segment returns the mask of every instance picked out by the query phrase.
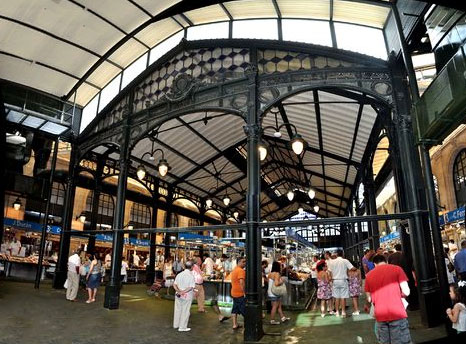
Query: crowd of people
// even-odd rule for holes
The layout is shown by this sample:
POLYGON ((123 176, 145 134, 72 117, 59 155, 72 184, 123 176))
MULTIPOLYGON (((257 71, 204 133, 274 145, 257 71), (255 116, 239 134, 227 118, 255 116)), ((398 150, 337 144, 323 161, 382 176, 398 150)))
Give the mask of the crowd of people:
MULTIPOLYGON (((352 317, 360 315, 359 301, 364 289, 366 300, 364 310, 372 315, 376 321, 376 335, 380 343, 409 343, 411 339, 409 330, 406 299, 410 294, 408 275, 412 272, 407 271, 405 258, 400 244, 396 244, 394 252, 388 253, 381 250, 366 250, 361 258, 361 270, 357 262, 351 262, 343 256, 343 250, 338 250, 334 255, 327 251, 321 256, 314 256, 311 268, 312 281, 317 290, 317 298, 320 302, 321 318, 331 314, 337 317, 347 317, 346 299, 352 298, 352 317), (363 289, 363 275, 365 280, 363 289)), ((171 257, 167 257, 162 266, 164 280, 172 280, 176 295, 173 327, 181 332, 191 330, 188 326, 192 301, 197 298, 198 313, 205 313, 205 293, 203 285, 205 278, 215 278, 219 273, 231 280, 232 314, 232 328, 236 330, 242 327, 238 321, 238 315, 245 315, 245 305, 246 257, 241 257, 235 260, 225 255, 215 258, 206 253, 176 265, 171 257)), ((446 313, 458 333, 466 332, 466 241, 462 241, 460 251, 451 245, 445 248, 445 259, 452 302, 452 307, 447 309, 446 313)), ((98 254, 87 254, 82 262, 79 249, 68 259, 68 273, 66 298, 71 301, 76 301, 81 276, 86 286, 88 294, 87 303, 95 302, 98 288, 103 279, 105 269, 111 262, 108 253, 103 262, 98 254)), ((282 298, 288 293, 285 284, 288 266, 281 261, 273 261, 263 260, 262 265, 264 300, 270 302, 270 325, 277 325, 290 320, 285 315, 282 308, 282 298)), ((222 315, 214 296, 212 305, 221 323, 230 318, 222 315)), ((129 264, 123 259, 121 273, 123 282, 129 264)))

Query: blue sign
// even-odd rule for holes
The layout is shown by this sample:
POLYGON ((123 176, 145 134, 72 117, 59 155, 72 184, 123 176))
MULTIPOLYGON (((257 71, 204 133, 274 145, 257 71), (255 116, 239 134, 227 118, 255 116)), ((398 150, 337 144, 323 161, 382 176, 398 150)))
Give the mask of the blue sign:
POLYGON ((445 219, 444 215, 440 215, 442 216, 439 216, 439 225, 441 226, 445 225, 445 219))
POLYGON ((464 206, 449 212, 445 214, 445 223, 449 223, 465 219, 465 206, 464 206))
POLYGON ((381 236, 379 240, 381 244, 382 243, 387 242, 392 240, 397 239, 400 237, 400 233, 397 231, 396 231, 382 237, 381 236))
POLYGON ((184 232, 180 232, 178 236, 180 240, 199 240, 212 241, 213 239, 212 237, 198 234, 196 233, 184 232))
MULTIPOLYGON (((25 230, 28 231, 41 232, 42 230, 43 225, 39 224, 40 223, 18 220, 10 218, 5 218, 4 221, 4 226, 7 226, 25 230)), ((61 227, 57 226, 53 226, 47 225, 47 233, 52 234, 60 234, 61 230, 61 227)))

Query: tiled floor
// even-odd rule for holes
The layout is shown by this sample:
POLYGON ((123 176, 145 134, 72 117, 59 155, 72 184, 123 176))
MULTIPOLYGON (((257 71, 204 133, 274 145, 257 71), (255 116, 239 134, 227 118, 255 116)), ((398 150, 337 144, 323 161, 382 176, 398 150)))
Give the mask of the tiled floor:
MULTIPOLYGON (((78 344, 114 344, 145 344, 174 343, 178 344, 217 343, 243 343, 243 334, 232 330, 230 320, 220 324, 213 310, 209 308, 206 314, 197 314, 197 307, 193 305, 190 323, 191 333, 180 333, 172 329, 173 301, 146 296, 146 287, 142 285, 127 285, 122 289, 120 309, 109 311, 103 308, 102 304, 104 288, 100 288, 97 303, 86 304, 84 291, 80 291, 79 298, 80 302, 74 303, 65 300, 64 290, 53 290, 49 284, 42 284, 40 290, 35 290, 32 284, 0 280, 0 344, 12 343, 63 344, 69 343, 78 344)), ((342 319, 331 316, 323 318, 316 312, 286 312, 291 318, 290 323, 279 325, 264 325, 266 334, 261 342, 266 343, 317 343, 321 344, 375 343, 374 328, 374 320, 365 314, 359 316, 342 319)), ((411 333, 415 342, 419 343, 443 337, 446 331, 441 327, 426 329, 420 325, 418 314, 414 312, 410 314, 411 333)))

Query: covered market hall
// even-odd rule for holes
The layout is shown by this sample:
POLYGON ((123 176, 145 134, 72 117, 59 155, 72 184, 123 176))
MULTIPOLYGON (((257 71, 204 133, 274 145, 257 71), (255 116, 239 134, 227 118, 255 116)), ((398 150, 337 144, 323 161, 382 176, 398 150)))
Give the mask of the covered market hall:
POLYGON ((454 343, 466 329, 466 245, 465 222, 466 186, 466 11, 459 1, 369 0, 98 0, 5 0, 0 3, 0 100, 3 210, 0 231, 0 329, 6 342, 65 343, 142 343, 253 342, 276 343, 454 343), (382 316, 382 311, 399 304, 403 315, 382 316))

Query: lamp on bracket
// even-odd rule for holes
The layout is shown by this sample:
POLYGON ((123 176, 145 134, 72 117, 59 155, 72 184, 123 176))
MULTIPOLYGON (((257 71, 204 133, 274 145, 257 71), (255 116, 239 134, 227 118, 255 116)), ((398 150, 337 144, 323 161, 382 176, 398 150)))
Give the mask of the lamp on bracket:
POLYGON ((13 206, 14 210, 18 210, 16 211, 20 210, 20 209, 22 205, 22 203, 19 197, 17 197, 17 199, 13 202, 13 206))
MULTIPOLYGON (((151 161, 155 161, 155 154, 158 152, 162 153, 161 154, 161 158, 156 166, 160 177, 165 177, 168 172, 170 168, 170 167, 166 159, 165 159, 163 150, 159 148, 155 149, 154 148, 154 141, 152 141, 152 147, 150 152, 146 152, 142 155, 141 160, 144 160, 145 156, 149 154, 149 160, 151 161)), ((147 172, 143 164, 140 164, 137 169, 137 176, 139 180, 144 180, 145 176, 147 172)))
MULTIPOLYGON (((287 122, 278 125, 278 111, 275 114, 275 126, 267 126, 262 129, 262 133, 269 129, 273 129, 274 131, 273 136, 279 139, 282 135, 280 129, 284 127, 288 127, 293 128, 294 132, 289 143, 290 147, 296 155, 301 155, 302 152, 307 148, 308 144, 302 137, 302 136, 298 134, 296 126, 294 124, 287 122)), ((266 159, 268 147, 261 139, 258 144, 259 154, 261 162, 266 159)))

